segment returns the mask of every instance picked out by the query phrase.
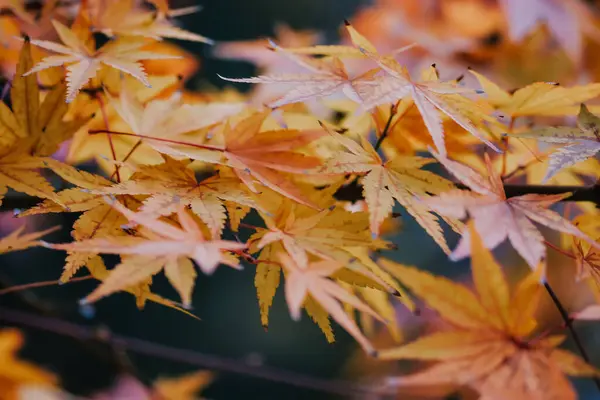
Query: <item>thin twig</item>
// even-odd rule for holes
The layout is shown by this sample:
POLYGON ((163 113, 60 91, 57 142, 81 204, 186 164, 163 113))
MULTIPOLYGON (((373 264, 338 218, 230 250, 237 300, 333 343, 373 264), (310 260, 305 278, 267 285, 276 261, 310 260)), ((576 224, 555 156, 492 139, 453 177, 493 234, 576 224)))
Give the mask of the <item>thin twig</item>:
MULTIPOLYGON (((105 107, 105 103, 100 95, 96 95, 95 97, 99 104, 103 119, 105 127, 105 129, 109 132, 110 129, 109 124, 108 117, 106 113, 105 107)), ((113 143, 111 134, 107 133, 107 137, 113 161, 117 161, 116 151, 113 143)), ((120 169, 119 165, 115 165, 115 169, 114 173, 116 176, 117 183, 121 183, 120 169)))
MULTIPOLYGON (((548 282, 544 282, 544 286, 546 290, 550 296, 553 302, 560 314, 563 320, 565 325, 570 332, 574 342, 580 353, 582 357, 586 363, 590 364, 590 359, 584 347, 582 342, 572 324, 573 320, 569 315, 567 311, 562 304, 554 291, 548 282)), ((600 392, 600 379, 594 377, 593 380, 595 384, 600 392)))
POLYGON ((390 108, 390 114, 385 126, 381 133, 381 134, 378 139, 374 146, 375 151, 377 151, 380 147, 384 139, 388 136, 390 129, 391 123, 396 113, 397 108, 397 104, 392 104, 390 108))
POLYGON ((573 259, 577 258, 571 253, 555 245, 548 241, 544 240, 544 244, 551 248, 557 252, 572 259, 573 259))
POLYGON ((325 380, 289 371, 263 366, 250 365, 239 360, 225 358, 184 349, 176 348, 136 338, 104 332, 100 336, 96 330, 81 325, 55 318, 36 315, 7 308, 0 307, 0 319, 13 324, 27 326, 38 329, 48 331, 82 340, 103 340, 112 345, 144 355, 192 365, 208 369, 233 373, 290 385, 320 392, 324 392, 339 395, 346 398, 369 395, 381 393, 374 388, 346 381, 334 380, 325 380))
MULTIPOLYGON (((42 281, 18 285, 11 286, 0 290, 0 296, 7 294, 35 288, 44 287, 64 284, 59 280, 50 280, 48 281, 42 281)), ((77 282, 92 279, 94 276, 88 275, 89 276, 77 277, 71 278, 67 283, 77 282)))
POLYGON ((135 137, 167 143, 198 148, 207 150, 218 151, 222 152, 226 150, 224 148, 210 145, 199 144, 181 141, 156 137, 152 137, 147 135, 132 133, 116 131, 104 130, 90 130, 87 132, 91 135, 100 134, 117 135, 135 137))

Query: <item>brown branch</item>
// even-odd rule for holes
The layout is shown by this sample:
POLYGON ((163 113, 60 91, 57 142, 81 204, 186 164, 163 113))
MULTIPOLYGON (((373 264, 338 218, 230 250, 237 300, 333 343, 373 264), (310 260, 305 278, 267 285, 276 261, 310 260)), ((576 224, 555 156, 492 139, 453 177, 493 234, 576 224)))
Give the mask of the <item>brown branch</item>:
POLYGON ((391 124, 392 121, 395 115, 397 110, 397 105, 400 103, 395 103, 397 104, 392 104, 390 108, 390 114, 386 122, 385 126, 380 135, 377 141, 374 146, 375 151, 377 151, 380 147, 383 141, 388 135, 390 130, 391 124))
MULTIPOLYGON (((521 196, 527 194, 560 194, 572 191, 573 195, 561 201, 567 202, 592 202, 600 207, 600 185, 588 186, 574 186, 530 185, 516 185, 506 184, 504 186, 507 197, 521 196)), ((5 211, 10 211, 29 208, 34 206, 43 200, 34 197, 24 196, 6 196, 0 206, 0 212, 5 211)), ((357 181, 352 181, 351 183, 341 188, 336 192, 335 196, 338 200, 349 201, 357 201, 363 199, 362 192, 362 187, 357 181)), ((467 190, 469 188, 461 184, 456 184, 457 188, 467 190)))
MULTIPOLYGON (((560 194, 572 192, 572 195, 561 201, 574 202, 582 202, 586 201, 595 203, 596 205, 600 205, 600 185, 586 186, 570 186, 538 185, 519 185, 505 184, 504 187, 507 197, 514 197, 529 194, 543 194, 547 195, 556 194, 560 194)), ((357 201, 363 199, 362 192, 362 186, 354 180, 353 182, 339 189, 335 196, 338 200, 353 201, 357 201)), ((457 188, 465 190, 470 190, 467 186, 459 183, 455 183, 457 188)))
POLYGON ((325 380, 293 372, 265 366, 256 366, 236 360, 168 346, 136 338, 113 334, 105 331, 100 333, 95 329, 56 318, 41 316, 12 309, 0 307, 0 319, 11 324, 30 327, 72 337, 81 340, 100 340, 118 348, 157 358, 183 363, 213 370, 228 372, 276 382, 320 392, 324 392, 338 395, 347 398, 370 395, 381 393, 374 388, 356 384, 352 382, 335 380, 325 380))

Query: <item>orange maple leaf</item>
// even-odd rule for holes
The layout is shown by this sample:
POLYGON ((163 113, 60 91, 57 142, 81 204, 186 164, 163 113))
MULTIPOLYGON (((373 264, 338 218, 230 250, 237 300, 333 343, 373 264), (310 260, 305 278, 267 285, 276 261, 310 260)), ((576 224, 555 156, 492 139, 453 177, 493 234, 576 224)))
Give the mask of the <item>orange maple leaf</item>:
POLYGON ((318 208, 314 203, 309 201, 299 188, 289 178, 288 173, 303 174, 314 172, 317 167, 321 165, 321 161, 318 157, 301 153, 299 149, 326 134, 323 130, 305 130, 285 129, 261 131, 262 126, 271 110, 253 113, 239 122, 232 128, 228 122, 223 125, 222 136, 218 140, 222 138, 223 145, 198 144, 165 140, 157 139, 160 151, 178 157, 183 156, 210 163, 226 165, 232 168, 241 181, 254 193, 259 193, 254 180, 286 197, 313 208, 318 208))
POLYGON ((434 333, 400 347, 380 351, 378 357, 382 359, 438 360, 437 364, 423 371, 407 376, 395 378, 389 383, 404 386, 419 386, 444 384, 467 385, 477 390, 486 399, 544 399, 555 398, 575 400, 576 394, 564 375, 583 376, 598 376, 600 372, 569 352, 556 348, 566 337, 559 335, 532 335, 537 325, 534 316, 542 291, 539 281, 542 268, 529 274, 517 287, 511 295, 503 272, 471 224, 472 271, 476 292, 442 277, 433 276, 426 272, 384 261, 401 275, 406 286, 442 316, 450 325, 449 330, 434 333))

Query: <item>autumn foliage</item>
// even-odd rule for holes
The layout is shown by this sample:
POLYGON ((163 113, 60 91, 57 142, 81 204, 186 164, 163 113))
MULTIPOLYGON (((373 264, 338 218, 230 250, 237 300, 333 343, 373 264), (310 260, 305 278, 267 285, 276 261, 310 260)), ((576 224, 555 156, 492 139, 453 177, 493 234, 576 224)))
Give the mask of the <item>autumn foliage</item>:
MULTIPOLYGON (((567 376, 600 378, 587 353, 578 354, 560 347, 578 326, 572 320, 600 320, 600 222, 598 189, 600 138, 600 82, 597 56, 600 37, 599 10, 578 0, 440 0, 433 12, 419 2, 381 1, 345 23, 340 44, 317 44, 314 37, 280 27, 278 40, 216 44, 215 56, 252 60, 262 69, 255 77, 220 76, 224 83, 251 83, 253 91, 243 94, 232 89, 193 91, 183 85, 198 66, 194 57, 163 39, 172 39, 214 44, 210 39, 177 27, 175 17, 198 11, 195 7, 176 9, 164 1, 83 0, 73 8, 47 0, 35 16, 21 0, 0 2, 0 36, 9 43, 0 65, 8 79, 0 106, 0 199, 39 198, 36 205, 20 210, 15 219, 51 213, 78 213, 68 244, 41 239, 56 228, 30 232, 21 227, 0 238, 0 254, 40 246, 66 253, 61 283, 89 274, 99 285, 81 301, 88 304, 122 291, 132 294, 140 310, 149 300, 189 315, 197 274, 211 275, 217 268, 254 269, 261 324, 267 329, 275 292, 282 289, 292 320, 308 314, 331 343, 336 329, 348 332, 369 358, 380 360, 419 360, 427 363, 401 376, 390 377, 377 391, 429 397, 467 387, 486 399, 576 399, 576 393, 567 376), (414 221, 428 237, 423 247, 442 250, 453 262, 470 258, 472 285, 429 273, 427 265, 399 265, 390 238, 403 233, 404 221, 414 221), (589 306, 566 311, 548 282, 556 269, 569 269, 568 277, 589 291, 589 306), (428 332, 408 341, 397 313, 422 313, 426 308, 436 312, 428 332), (180 297, 173 301, 151 291, 152 277, 163 273, 180 297), (549 294, 563 316, 563 323, 540 318, 540 304, 549 294), (508 274, 508 263, 526 265, 517 282, 508 274), (585 201, 569 202, 574 189, 592 193, 585 201), (387 328, 395 344, 379 342, 378 327, 387 328), (505 40, 492 50, 482 40, 500 34, 505 40), (556 63, 555 77, 547 78, 544 63, 556 63), (81 169, 82 162, 96 160, 96 170, 81 169), (104 255, 119 256, 117 265, 107 264, 104 255), (549 257, 549 252, 563 253, 563 259, 549 257), (262 223, 248 224, 249 215, 262 223)), ((29 385, 56 386, 57 378, 14 357, 22 338, 15 330, 0 330, 0 398, 16 398, 18 389, 29 385)), ((133 380, 121 384, 140 398, 189 398, 211 380, 205 371, 149 388, 133 380)), ((118 398, 118 392, 106 393, 94 398, 118 398)))

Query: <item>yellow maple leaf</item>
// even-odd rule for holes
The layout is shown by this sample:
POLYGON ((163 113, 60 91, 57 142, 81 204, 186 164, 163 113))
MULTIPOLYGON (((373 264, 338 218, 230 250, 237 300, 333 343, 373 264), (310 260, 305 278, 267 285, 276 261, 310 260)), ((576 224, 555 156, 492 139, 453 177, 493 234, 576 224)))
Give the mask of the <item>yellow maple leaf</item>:
POLYGON ((12 83, 11 94, 12 111, 5 103, 0 102, 0 202, 8 187, 35 197, 56 199, 52 185, 39 173, 39 169, 46 168, 47 157, 57 151, 61 143, 68 139, 82 126, 89 121, 89 117, 64 121, 68 108, 60 99, 64 93, 64 85, 60 84, 45 96, 44 101, 40 103, 40 93, 36 75, 22 76, 33 64, 29 41, 25 40, 21 50, 15 78, 12 83))
POLYGON ((144 38, 123 37, 107 43, 98 50, 91 51, 75 33, 60 22, 52 21, 57 33, 64 44, 41 40, 31 40, 32 44, 60 54, 46 57, 24 74, 25 76, 53 67, 65 65, 67 70, 66 77, 67 83, 66 102, 69 103, 73 101, 80 90, 97 72, 101 68, 102 64, 117 69, 134 77, 147 86, 151 86, 139 61, 145 59, 164 59, 177 58, 176 56, 153 53, 139 50, 147 43, 144 38))
POLYGON ((586 85, 570 87, 562 87, 552 82, 536 82, 519 89, 511 94, 481 74, 471 70, 470 72, 476 77, 487 96, 486 101, 505 116, 512 118, 524 116, 552 116, 575 115, 579 110, 579 104, 600 95, 600 82, 586 85))
POLYGON ((91 192, 119 195, 148 195, 139 211, 161 215, 170 215, 181 205, 189 205, 191 209, 208 227, 213 237, 220 237, 226 221, 225 206, 225 201, 253 208, 258 208, 258 206, 238 180, 234 178, 221 178, 217 176, 213 176, 198 182, 192 169, 188 167, 189 162, 176 160, 164 154, 165 163, 157 165, 136 166, 134 173, 129 180, 110 187, 103 187, 91 192))
POLYGON ((32 247, 40 245, 38 239, 43 236, 51 232, 55 231, 60 227, 55 227, 40 231, 22 234, 25 228, 24 224, 8 235, 0 238, 0 254, 15 251, 23 250, 32 247))
POLYGON ((385 218, 391 214, 395 201, 399 202, 416 220, 442 249, 449 254, 450 252, 437 218, 430 210, 418 197, 424 198, 432 194, 439 194, 452 189, 454 184, 431 172, 420 169, 434 160, 421 157, 413 156, 397 155, 389 161, 384 162, 369 142, 363 139, 360 144, 329 129, 330 133, 347 151, 334 153, 326 165, 324 171, 330 173, 354 173, 363 174, 361 181, 363 188, 363 193, 368 207, 371 233, 375 236, 379 235, 380 227, 385 218))
MULTIPOLYGON (((370 259, 366 250, 370 248, 384 248, 387 244, 370 236, 367 229, 368 221, 363 213, 351 213, 336 207, 330 209, 331 195, 336 190, 335 186, 314 193, 312 199, 325 210, 319 211, 295 203, 284 197, 271 192, 257 197, 264 210, 258 211, 266 222, 267 228, 256 228, 256 233, 249 238, 250 252, 259 254, 256 260, 257 266, 255 280, 262 324, 266 328, 268 324, 269 310, 280 282, 282 269, 279 261, 280 253, 287 253, 299 266, 304 266, 314 259, 322 259, 345 265, 330 276, 337 281, 348 283, 354 288, 373 288, 386 294, 393 293, 410 309, 414 307, 411 301, 394 279, 370 259)), ((327 313, 316 305, 306 302, 306 310, 319 325, 330 341, 334 338, 327 320, 327 313)), ((372 296, 373 302, 383 310, 383 302, 376 302, 372 296)), ((362 294, 357 290, 358 296, 362 294)))
POLYGON ((86 297, 85 301, 91 302, 127 287, 133 286, 164 269, 166 276, 179 293, 185 306, 190 306, 191 296, 195 281, 196 273, 194 266, 190 259, 193 259, 204 273, 211 274, 221 264, 240 269, 238 260, 223 252, 229 250, 235 251, 244 249, 246 245, 238 242, 219 240, 207 241, 195 220, 181 207, 176 211, 181 228, 155 218, 147 214, 133 212, 115 200, 110 206, 132 223, 139 224, 144 228, 141 236, 117 236, 113 235, 79 241, 67 244, 45 244, 49 247, 81 253, 103 253, 123 255, 122 261, 96 290, 86 297))

